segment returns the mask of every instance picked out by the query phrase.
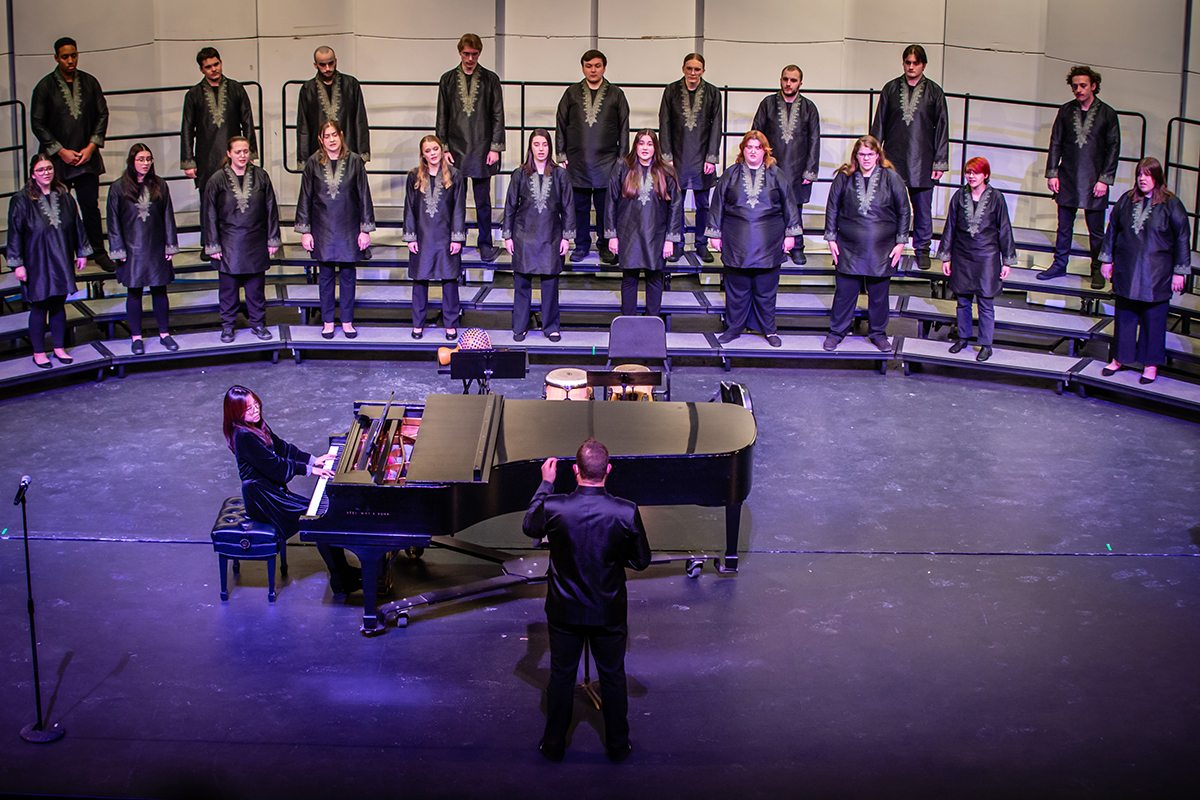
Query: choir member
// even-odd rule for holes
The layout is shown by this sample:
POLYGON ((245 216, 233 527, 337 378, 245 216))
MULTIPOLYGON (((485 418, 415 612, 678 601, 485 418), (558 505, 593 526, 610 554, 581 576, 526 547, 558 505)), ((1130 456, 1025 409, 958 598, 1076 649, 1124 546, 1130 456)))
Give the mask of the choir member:
POLYGON ((972 297, 977 302, 979 316, 978 361, 986 361, 991 357, 994 331, 994 298, 1002 292, 1002 283, 1017 260, 1007 204, 1001 192, 990 185, 990 163, 981 156, 966 161, 964 172, 967 187, 957 191, 951 199, 940 243, 939 256, 944 274, 950 277, 950 286, 957 299, 957 339, 949 351, 955 354, 965 349, 972 334, 972 297))
POLYGON ((863 136, 855 142, 850 161, 837 169, 828 197, 824 238, 828 241, 836 269, 834 298, 831 313, 831 329, 823 344, 824 350, 833 351, 849 332, 859 292, 864 286, 868 296, 868 340, 884 353, 892 349, 885 333, 889 316, 889 291, 890 277, 901 258, 903 247, 907 240, 911 216, 905 184, 885 155, 882 145, 872 136, 863 136))
POLYGON ((870 132, 886 149, 897 173, 907 187, 912 209, 913 245, 919 269, 930 268, 930 249, 932 237, 932 202, 934 185, 949 168, 949 131, 947 106, 942 87, 923 76, 927 63, 927 55, 922 45, 911 44, 903 52, 904 74, 888 82, 881 92, 870 132))
MULTIPOLYGON (((307 475, 328 478, 333 476, 334 454, 313 456, 275 435, 263 416, 261 399, 245 386, 234 385, 226 392, 223 403, 223 434, 229 448, 236 458, 246 513, 253 520, 275 526, 285 540, 299 533, 299 517, 306 513, 310 500, 290 491, 286 485, 294 476, 307 475)), ((331 590, 336 596, 362 590, 361 570, 348 564, 342 548, 319 544, 317 548, 329 570, 331 590)))
POLYGON ((1076 65, 1068 72, 1067 81, 1076 99, 1060 107, 1052 128, 1045 173, 1050 192, 1054 194, 1058 210, 1055 252, 1051 267, 1037 274, 1038 280, 1047 280, 1065 275, 1078 210, 1082 207, 1089 236, 1089 251, 1091 258, 1091 287, 1100 290, 1104 285, 1099 256, 1104 234, 1104 218, 1108 203, 1109 188, 1114 182, 1120 154, 1120 129, 1118 116, 1114 109, 1099 99, 1101 75, 1087 66, 1076 65))
POLYGON ((539 128, 532 132, 523 164, 512 172, 506 199, 502 230, 505 248, 512 257, 514 292, 512 327, 514 341, 524 341, 529 324, 533 275, 540 276, 540 303, 544 335, 551 341, 560 341, 558 280, 574 235, 573 191, 566 170, 554 161, 551 137, 547 130, 539 128))
POLYGON ((797 208, 789 183, 777 168, 765 135, 752 129, 742 138, 736 163, 724 172, 716 188, 707 235, 715 249, 721 253, 726 296, 726 330, 718 339, 723 345, 737 338, 747 326, 756 327, 774 348, 783 344, 776 334, 775 310, 781 264, 801 231, 797 208))
MULTIPOLYGON (((203 194, 211 176, 222 169, 229 142, 235 137, 243 137, 250 145, 250 160, 257 159, 253 118, 249 97, 240 83, 223 75, 220 53, 214 47, 204 47, 197 53, 196 60, 203 77, 201 81, 189 89, 185 96, 182 114, 180 148, 181 168, 187 176, 194 179, 199 193, 203 194)), ((201 218, 201 242, 204 259, 208 258, 205 235, 206 224, 201 218)))
POLYGON ((603 53, 593 49, 585 52, 580 59, 584 80, 566 88, 558 106, 556 118, 556 148, 571 179, 574 196, 576 219, 576 247, 571 256, 572 263, 582 261, 591 249, 590 207, 594 207, 596 217, 597 245, 601 262, 612 265, 616 260, 603 238, 605 205, 609 176, 614 163, 628 151, 629 108, 623 91, 604 79, 608 59, 603 53))
POLYGON ((338 71, 336 54, 332 48, 323 45, 314 51, 314 66, 317 71, 316 75, 300 87, 297 110, 297 166, 302 170, 309 157, 321 149, 320 129, 325 120, 335 120, 343 132, 345 148, 361 156, 363 163, 371 160, 369 127, 361 86, 356 78, 338 71))
POLYGON ((149 286, 160 343, 168 351, 177 351, 179 346, 170 335, 168 323, 169 306, 167 284, 175 279, 171 259, 179 251, 173 206, 168 184, 155 173, 153 153, 145 143, 136 143, 130 149, 124 174, 110 186, 107 203, 107 226, 112 258, 119 262, 116 271, 117 278, 127 289, 126 309, 132 352, 138 356, 146 352, 142 334, 142 291, 149 286))
POLYGON ((246 137, 233 137, 229 142, 224 166, 210 177, 204 189, 201 212, 205 252, 218 262, 220 315, 222 325, 221 342, 232 342, 239 302, 239 289, 243 289, 251 330, 259 339, 268 340, 273 337, 265 322, 265 274, 281 242, 277 201, 268 173, 251 163, 251 145, 246 137))
MULTIPOLYGON (((703 80, 705 61, 700 53, 690 53, 684 58, 682 79, 667 86, 663 92, 659 113, 659 130, 664 160, 673 165, 682 193, 691 190, 696 214, 694 243, 697 254, 704 263, 711 263, 714 259, 707 247, 707 240, 704 235, 708 220, 711 189, 716 185, 723 124, 721 96, 715 86, 703 80)), ((682 255, 683 243, 668 257, 668 261, 677 262, 682 255)), ((683 213, 682 201, 679 206, 679 214, 683 213)))
POLYGON ((413 282, 412 296, 413 316, 412 339, 422 339, 426 318, 429 283, 436 280, 442 285, 442 310, 446 339, 456 339, 459 314, 459 294, 458 283, 461 272, 461 250, 465 241, 465 192, 460 172, 447 162, 441 139, 430 134, 419 141, 420 164, 407 175, 405 202, 404 239, 410 252, 409 277, 413 282))
POLYGON ((319 262, 319 293, 323 326, 322 338, 332 339, 335 331, 335 283, 340 286, 340 315, 343 334, 350 339, 358 337, 353 324, 355 306, 356 262, 369 258, 370 232, 376 228, 372 201, 363 159, 346 146, 342 130, 336 121, 328 118, 319 128, 320 150, 309 157, 304 166, 296 211, 295 230, 300 233, 302 246, 319 262))
MULTIPOLYGON (((754 118, 752 128, 764 132, 780 171, 789 182, 798 208, 797 212, 803 222, 803 207, 810 199, 813 182, 817 180, 820 161, 820 118, 815 104, 799 92, 803 78, 802 70, 794 64, 783 68, 780 77, 780 91, 762 99, 754 118)), ((796 237, 796 246, 788 255, 796 265, 807 264, 803 234, 796 237)))
POLYGON ((500 153, 504 151, 506 143, 503 91, 498 76, 478 63, 483 46, 480 36, 467 32, 460 39, 457 45, 461 64, 442 75, 439 84, 435 133, 446 147, 445 157, 448 163, 456 167, 465 184, 467 177, 472 181, 478 227, 478 249, 481 260, 488 263, 495 262, 499 250, 493 246, 492 225, 491 181, 500 169, 500 153))
POLYGON ((1190 267, 1189 219, 1180 200, 1166 188, 1163 168, 1158 159, 1143 158, 1137 165, 1135 186, 1120 197, 1113 207, 1099 255, 1103 277, 1112 281, 1115 303, 1115 356, 1102 372, 1110 376, 1123 366, 1136 362, 1144 367, 1139 383, 1148 384, 1156 379, 1158 366, 1166 363, 1165 334, 1171 294, 1182 292, 1190 267))
POLYGON ((646 280, 646 312, 657 317, 661 312, 664 260, 672 254, 675 245, 682 247, 682 191, 672 166, 665 161, 657 135, 647 128, 635 133, 633 148, 612 170, 607 191, 604 236, 608 238, 611 251, 619 257, 623 276, 621 287, 621 315, 635 315, 637 308, 639 273, 644 272, 646 280))
POLYGON ((99 177, 106 171, 100 148, 104 147, 109 113, 103 90, 95 77, 78 69, 79 54, 75 40, 65 36, 54 43, 56 68, 38 82, 33 91, 30 108, 32 129, 39 142, 39 149, 50 155, 59 179, 67 188, 75 191, 84 227, 96 263, 104 270, 111 272, 116 268, 104 248, 104 235, 99 207, 99 177))
POLYGON ((30 307, 28 324, 35 366, 50 369, 51 363, 45 352, 45 335, 48 318, 55 357, 64 365, 74 362, 65 349, 65 297, 76 291, 73 270, 81 272, 91 251, 76 204, 63 183, 56 175, 56 165, 46 153, 39 153, 33 157, 30 167, 31 176, 22 189, 11 196, 8 219, 6 258, 16 277, 23 285, 24 296, 30 307))

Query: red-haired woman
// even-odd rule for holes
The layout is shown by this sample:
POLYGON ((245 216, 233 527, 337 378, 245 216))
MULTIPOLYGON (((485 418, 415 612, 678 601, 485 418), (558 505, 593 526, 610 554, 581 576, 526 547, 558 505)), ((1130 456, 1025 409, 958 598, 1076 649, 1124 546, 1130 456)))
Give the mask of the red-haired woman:
POLYGON ((949 349, 954 354, 966 348, 972 335, 972 299, 978 306, 979 328, 977 361, 986 361, 991 357, 994 332, 994 299, 1002 290, 1002 283, 1018 260, 1006 201, 1003 195, 990 185, 990 163, 983 157, 973 157, 965 163, 964 172, 967 187, 957 191, 951 199, 938 253, 944 274, 950 277, 950 286, 956 297, 958 338, 949 349))
MULTIPOLYGON (((244 386, 234 385, 225 394, 223 406, 223 431, 228 447, 236 457, 246 511, 251 519, 274 525, 286 540, 298 532, 300 516, 306 512, 309 500, 288 490, 287 483, 297 475, 332 476, 332 453, 315 457, 276 436, 263 417, 262 404, 257 395, 244 386)), ((331 588, 334 594, 344 594, 361 589, 361 571, 348 565, 343 550, 322 544, 317 547, 329 569, 331 588)))
POLYGON ((789 181, 779 173, 764 133, 751 130, 742 138, 736 163, 727 169, 719 180, 712 199, 710 218, 706 234, 713 248, 721 253, 726 297, 726 331, 718 338, 721 343, 733 342, 751 322, 763 334, 772 347, 783 345, 776 333, 775 310, 781 264, 801 233, 800 219, 789 181))
POLYGON ((24 291, 25 298, 31 307, 28 326, 33 349, 33 361, 38 368, 51 368, 51 362, 45 351, 46 324, 49 318, 54 357, 65 365, 74 362, 65 349, 65 298, 76 290, 74 272, 82 270, 92 250, 83 228, 78 207, 64 184, 55 177, 54 164, 46 154, 38 153, 31 161, 29 178, 24 187, 11 197, 8 219, 7 259, 24 291))
POLYGON ((1163 168, 1157 159, 1149 157, 1137 163, 1135 186, 1120 197, 1113 207, 1099 257, 1102 275, 1111 281, 1115 298, 1115 352, 1112 361, 1102 370, 1105 375, 1112 375, 1124 365, 1136 362, 1144 367, 1139 383, 1148 384, 1156 379, 1158 366, 1166 363, 1165 334, 1171 294, 1183 291, 1186 276, 1190 271, 1189 219, 1180 200, 1166 188, 1163 168))
POLYGON ((466 237, 464 184, 460 173, 448 163, 442 142, 436 136, 428 135, 420 140, 420 165, 408 173, 406 186, 404 230, 403 238, 410 252, 409 277, 413 282, 412 297, 413 319, 411 336, 415 339, 422 338, 426 319, 429 282, 438 281, 442 287, 442 311, 446 339, 456 339, 459 314, 458 282, 461 272, 461 251, 466 237))
POLYGON ((621 315, 636 314, 639 276, 644 271, 646 278, 646 312, 653 316, 660 315, 665 259, 672 255, 676 244, 682 249, 682 196, 673 167, 663 159, 657 134, 647 128, 636 133, 631 151, 614 165, 607 189, 604 237, 608 238, 610 251, 617 256, 622 269, 621 300, 621 315))

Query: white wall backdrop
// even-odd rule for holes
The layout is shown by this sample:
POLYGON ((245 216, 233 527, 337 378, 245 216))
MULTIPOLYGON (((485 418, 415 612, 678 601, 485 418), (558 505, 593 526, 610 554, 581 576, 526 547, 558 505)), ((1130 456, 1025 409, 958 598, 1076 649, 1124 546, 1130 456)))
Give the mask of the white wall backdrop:
MULTIPOLYGON (((324 43, 336 48, 340 68, 364 81, 433 81, 457 63, 456 40, 466 30, 484 37, 482 63, 510 81, 578 81, 578 56, 594 43, 610 57, 607 77, 616 84, 661 84, 679 78, 682 56, 699 46, 708 60, 707 79, 719 86, 771 89, 783 64, 796 63, 804 69, 804 90, 877 89, 899 73, 903 45, 922 43, 931 57, 927 73, 949 92, 1060 104, 1071 98, 1063 76, 1073 63, 1088 63, 1103 74, 1102 98, 1116 108, 1146 115, 1146 153, 1162 158, 1168 119, 1180 114, 1185 75, 1191 115, 1200 117, 1200 53, 1193 51, 1184 65, 1188 0, 1161 0, 1139 4, 1107 0, 907 0, 900 15, 894 0, 444 0, 207 0, 6 0, 12 5, 15 84, 2 92, 27 101, 34 84, 54 67, 50 50, 56 37, 69 34, 79 41, 81 68, 97 76, 107 91, 190 85, 200 79, 193 54, 208 43, 220 49, 228 76, 262 85, 265 120, 265 160, 284 203, 294 199, 298 180, 283 168, 283 83, 312 76, 312 49, 324 43)), ((998 142, 1045 146, 1055 112, 971 100, 970 135, 998 142)), ((182 92, 110 97, 110 136, 173 131, 178 129, 182 92)), ((366 93, 372 125, 433 127, 435 89, 368 86, 366 93)), ((995 181, 1001 188, 1045 189, 1041 154, 975 148, 992 161, 995 181)), ((825 133, 863 132, 868 123, 865 98, 816 94, 825 133)), ((418 132, 380 131, 374 133, 372 166, 404 170, 414 164, 418 132)), ((526 125, 551 125, 561 88, 529 87, 526 92, 526 125)), ((634 126, 655 126, 660 88, 627 88, 634 126)), ((1053 204, 1025 199, 1013 202, 1016 224, 1053 227, 1053 204)), ((758 91, 730 96, 730 129, 745 129, 762 95, 758 91)), ((178 172, 177 137, 149 139, 162 173, 178 172)), ((845 158, 848 142, 830 139, 822 149, 823 176, 845 158)), ((401 178, 373 178, 378 203, 399 202, 401 178)), ((104 150, 111 177, 122 162, 130 141, 114 141, 104 150)), ((1125 155, 1135 154, 1142 129, 1134 123, 1124 126, 1125 155)), ((519 123, 519 88, 506 89, 509 123, 519 123)), ((963 100, 951 99, 952 137, 962 134, 963 100)), ((511 133, 504 167, 515 166, 523 144, 511 133)), ((288 123, 293 123, 297 85, 287 88, 288 123)), ((195 208, 194 192, 181 191, 178 206, 195 208)), ((1193 153, 1200 142, 1196 136, 1184 145, 1193 153)), ((823 205, 824 193, 817 191, 812 204, 823 205)), ((960 152, 952 151, 955 180, 960 152)), ((1128 165, 1119 175, 1128 184, 1128 165)))

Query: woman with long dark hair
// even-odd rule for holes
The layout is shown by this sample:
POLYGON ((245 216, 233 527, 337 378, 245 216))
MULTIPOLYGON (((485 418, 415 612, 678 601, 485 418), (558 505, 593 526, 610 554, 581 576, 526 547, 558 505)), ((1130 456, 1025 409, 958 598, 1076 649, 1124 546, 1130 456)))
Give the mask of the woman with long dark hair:
POLYGON ((746 327, 756 327, 772 347, 779 347, 783 344, 777 333, 775 314, 781 264, 802 232, 800 218, 789 180, 779 172, 764 133, 751 130, 741 140, 737 160, 723 173, 714 193, 707 236, 714 249, 722 253, 723 271, 726 299, 726 330, 719 338, 720 343, 728 343, 739 337, 746 327))
POLYGON ((949 347, 952 354, 966 349, 972 334, 972 299, 978 305, 979 328, 977 361, 986 361, 991 357, 994 332, 994 298, 1002 292, 1002 282, 1017 262, 1016 250, 1006 201, 1003 195, 990 185, 990 164, 984 157, 973 157, 964 166, 965 188, 958 190, 951 198, 940 243, 939 255, 944 275, 950 276, 950 286, 955 295, 958 339, 949 347))
POLYGON ((345 336, 351 340, 358 335, 353 323, 355 302, 356 272, 355 263, 370 257, 371 232, 376 228, 371 196, 363 159, 345 146, 341 127, 334 120, 326 120, 319 129, 320 149, 306 160, 302 174, 294 229, 300 233, 302 246, 319 262, 319 289, 323 338, 332 339, 335 331, 335 284, 339 284, 341 326, 345 336))
POLYGON ((505 249, 512 257, 514 292, 512 328, 514 341, 524 341, 529 324, 533 275, 540 278, 540 302, 543 332, 550 341, 560 341, 558 281, 575 232, 573 191, 565 169, 554 161, 552 138, 547 130, 538 127, 531 133, 524 162, 512 172, 506 199, 502 229, 505 249))
POLYGON ((464 183, 458 171, 448 163, 442 142, 432 134, 420 139, 420 164, 407 175, 405 201, 404 240, 410 252, 409 277, 413 281, 412 298, 413 315, 412 338, 422 339, 426 319, 429 283, 437 280, 442 285, 442 311, 446 338, 451 341, 457 337, 457 325, 460 311, 458 284, 461 273, 461 252, 466 236, 464 183))
MULTIPOLYGON (((244 386, 234 385, 225 394, 223 405, 223 433, 229 449, 236 457, 247 515, 252 519, 275 526, 285 539, 298 534, 300 516, 306 513, 310 501, 287 488, 288 481, 299 475, 313 475, 329 478, 334 474, 331 465, 335 458, 331 453, 315 457, 275 435, 264 419, 261 401, 256 394, 244 386)), ((342 549, 321 544, 317 547, 329 569, 331 591, 340 595, 361 589, 361 571, 349 566, 342 549)))
POLYGON ((1139 383, 1148 384, 1156 380, 1158 367, 1166 362, 1165 335, 1171 295, 1183 291, 1186 277, 1190 272, 1189 219, 1180 200, 1166 188, 1163 168, 1157 159, 1149 157, 1139 161, 1135 170, 1135 185, 1118 199, 1111 212, 1099 258, 1104 279, 1111 280, 1115 299, 1115 340, 1113 359, 1102 371, 1106 375, 1113 375, 1123 366, 1137 362, 1144 368, 1139 383))
POLYGON ((646 282, 646 314, 657 316, 661 311, 665 260, 672 255, 676 244, 682 248, 682 195, 674 167, 663 159, 658 135, 648 128, 636 132, 630 152, 613 167, 607 192, 604 236, 608 238, 610 251, 617 257, 622 268, 621 315, 636 314, 639 277, 644 271, 646 282))
POLYGON ((137 143, 130 148, 124 174, 110 186, 107 204, 107 224, 110 258, 118 262, 116 273, 119 282, 127 288, 126 313, 132 341, 130 350, 138 356, 146 351, 142 336, 142 291, 149 286, 160 343, 168 351, 179 350, 178 345, 170 335, 168 324, 169 304, 166 285, 174 279, 171 260, 179 251, 173 206, 168 186, 155 172, 153 155, 148 145, 137 143))
POLYGON ((24 296, 30 306, 29 331, 33 349, 33 362, 40 368, 51 368, 51 362, 45 351, 45 335, 48 320, 52 339, 54 357, 65 365, 74 362, 65 349, 65 297, 76 291, 74 273, 83 269, 92 250, 83 228, 78 207, 63 183, 55 177, 54 164, 45 153, 37 153, 30 163, 30 177, 23 189, 12 196, 9 208, 6 257, 18 280, 23 284, 24 296))
POLYGON ((892 349, 885 333, 890 313, 889 304, 890 277, 901 258, 904 244, 908 241, 911 216, 907 187, 886 157, 882 146, 875 137, 867 135, 856 140, 849 162, 837 169, 827 200, 825 234, 836 269, 830 331, 823 344, 824 350, 833 351, 849 332, 859 293, 865 287, 868 298, 868 341, 884 353, 892 349))

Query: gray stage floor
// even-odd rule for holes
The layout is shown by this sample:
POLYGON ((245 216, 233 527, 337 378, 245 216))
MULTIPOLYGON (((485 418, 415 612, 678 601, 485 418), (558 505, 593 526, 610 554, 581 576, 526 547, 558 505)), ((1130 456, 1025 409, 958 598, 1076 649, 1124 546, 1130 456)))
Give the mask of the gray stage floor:
MULTIPOLYGON (((17 732, 34 718, 19 511, 6 503, 0 510, 0 593, 6 658, 0 665, 0 791, 116 797, 835 797, 1184 796, 1200 734, 1196 665, 1200 660, 1200 428, 1188 420, 1006 380, 849 369, 684 367, 673 376, 675 399, 705 401, 730 376, 752 388, 759 428, 754 487, 744 516, 742 573, 687 580, 680 565, 653 567, 630 581, 630 673, 633 756, 617 767, 603 759, 599 715, 579 701, 567 762, 549 766, 536 752, 548 666, 541 586, 416 612, 409 627, 366 640, 357 631, 362 603, 334 604, 314 548, 294 544, 276 605, 267 604, 264 566, 247 563, 228 603, 221 603, 209 529, 222 498, 239 492, 235 466, 219 433, 220 397, 230 383, 246 383, 263 397, 267 419, 286 439, 319 451, 329 433, 346 428, 352 401, 457 390, 425 364, 309 358, 303 364, 251 362, 133 374, 123 380, 72 385, 0 402, 6 457, 0 485, 15 489, 20 474, 31 474, 30 520, 44 699, 69 734, 55 745, 27 745, 17 732)), ((656 549, 720 548, 721 515, 695 509, 664 509, 647 515, 656 549)), ((398 564, 395 595, 495 574, 495 567, 429 550, 423 561, 398 564)), ((509 516, 467 532, 474 542, 524 548, 518 519, 509 516)), ((536 397, 546 366, 535 366, 529 381, 497 384, 510 396, 536 397)))

